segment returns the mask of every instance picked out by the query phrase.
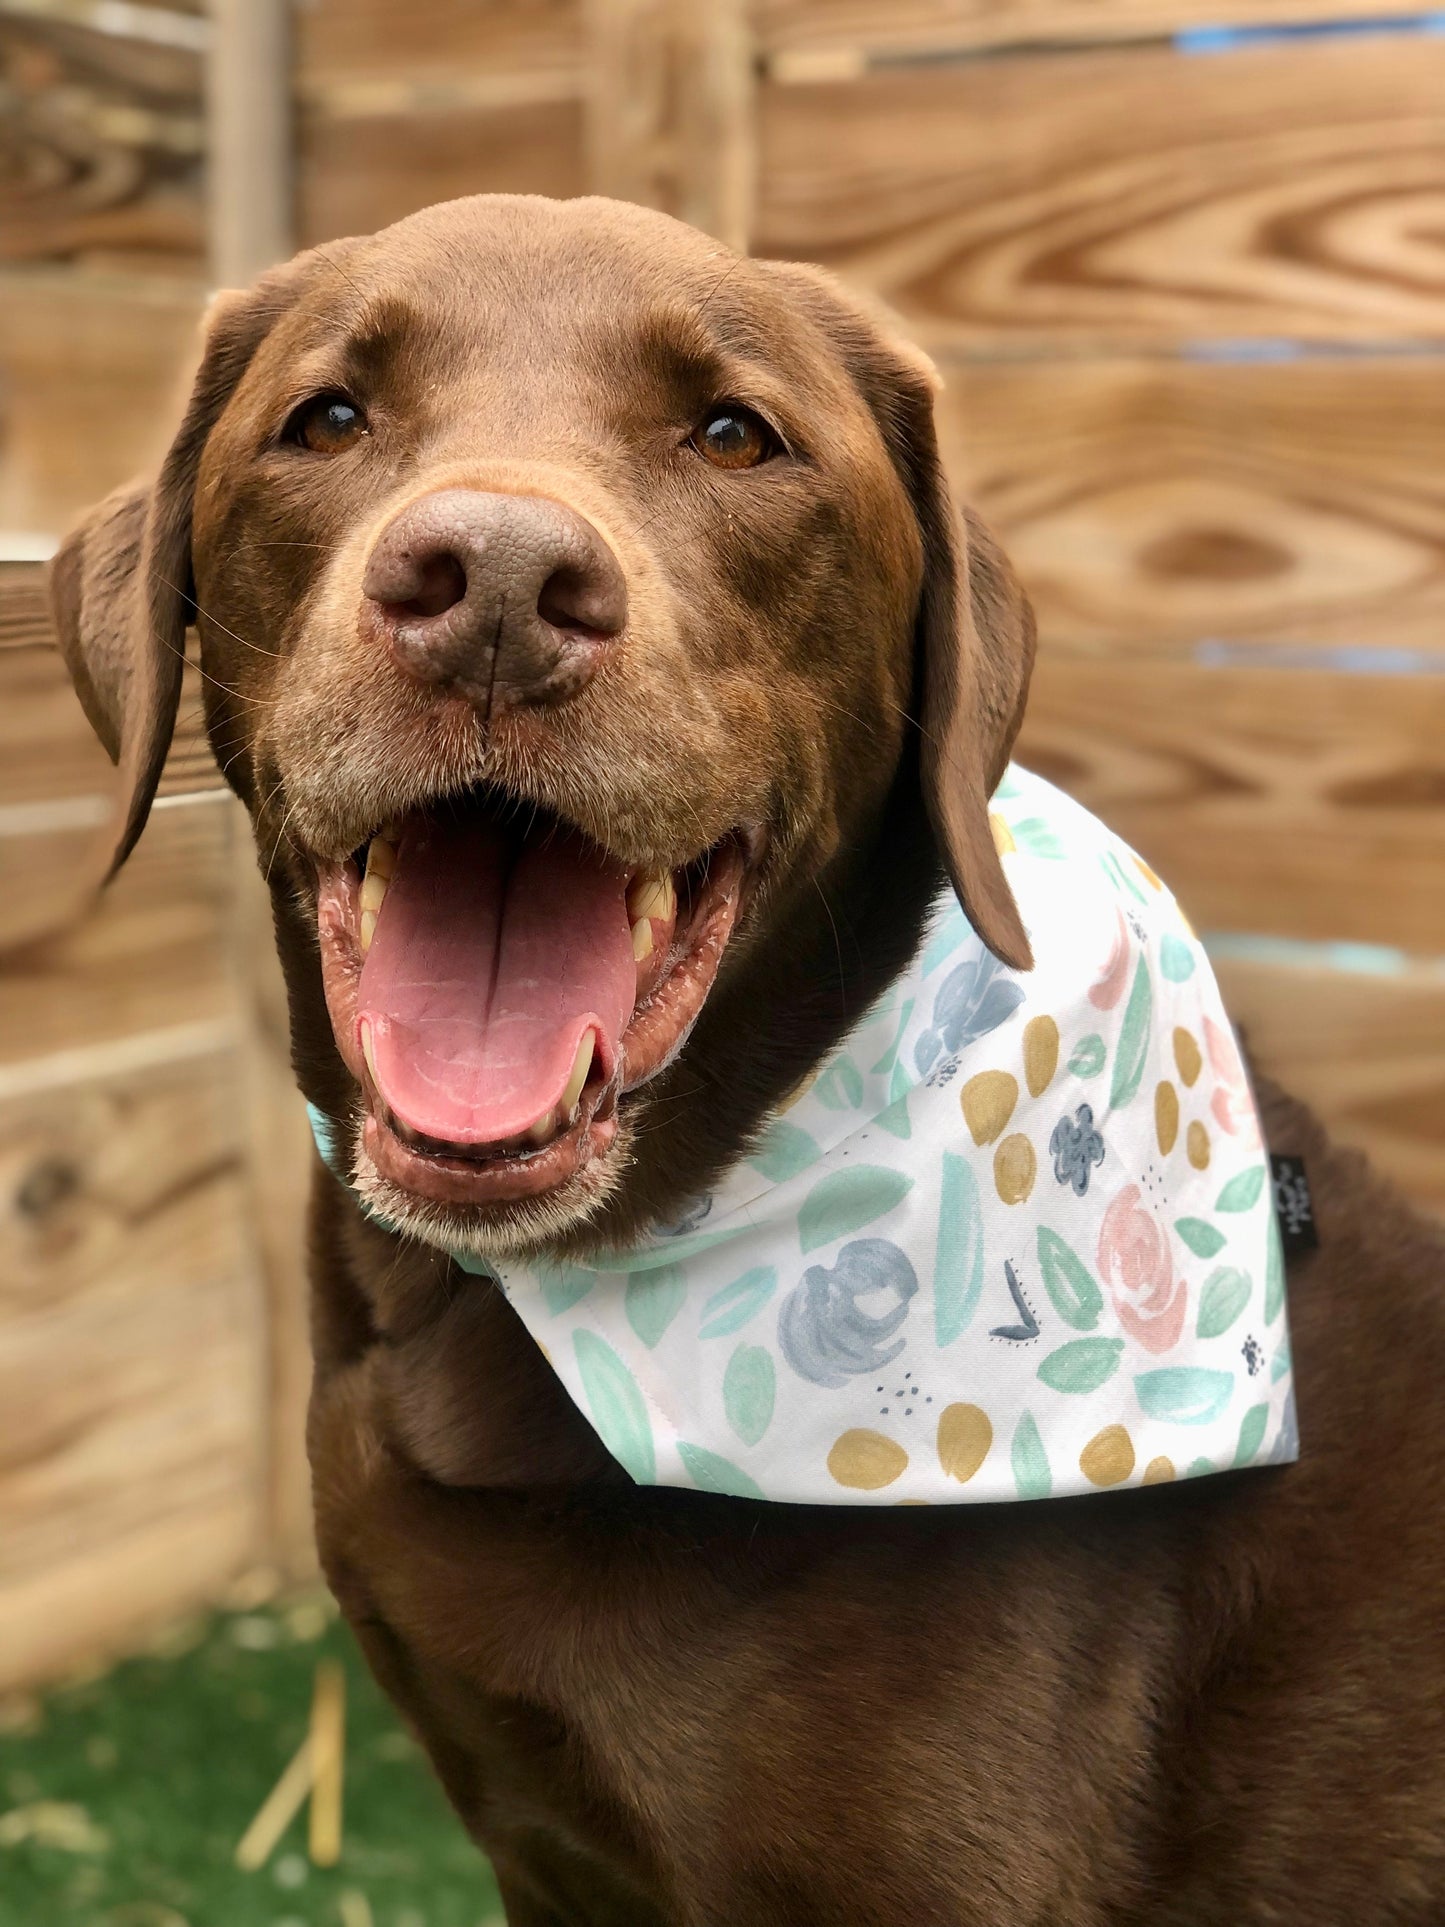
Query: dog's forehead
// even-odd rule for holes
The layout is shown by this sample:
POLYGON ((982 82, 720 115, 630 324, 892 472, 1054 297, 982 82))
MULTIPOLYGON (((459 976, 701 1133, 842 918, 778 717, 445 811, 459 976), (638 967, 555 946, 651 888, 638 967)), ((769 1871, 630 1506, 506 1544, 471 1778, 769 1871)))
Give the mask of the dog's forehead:
POLYGON ((298 307, 308 336, 341 335, 355 348, 424 347, 429 361, 442 360, 450 347, 471 354, 482 339, 535 365, 551 355, 601 366, 613 355, 632 357, 640 345, 701 361, 718 355, 788 366, 817 360, 820 344, 782 285, 763 268, 698 231, 655 211, 595 198, 559 203, 534 197, 484 196, 430 208, 343 251, 324 250, 298 307))

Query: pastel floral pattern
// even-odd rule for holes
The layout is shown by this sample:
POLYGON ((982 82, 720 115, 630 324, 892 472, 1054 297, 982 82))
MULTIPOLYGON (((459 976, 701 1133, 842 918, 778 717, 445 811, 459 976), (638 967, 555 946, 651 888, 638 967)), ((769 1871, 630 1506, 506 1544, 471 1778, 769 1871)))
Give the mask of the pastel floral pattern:
POLYGON ((1179 1342, 1186 1314, 1187 1288, 1183 1277, 1175 1274, 1167 1232, 1141 1198, 1138 1184, 1125 1185, 1107 1208, 1099 1235, 1098 1266, 1109 1287, 1121 1327, 1151 1353, 1162 1354, 1179 1342))
POLYGON ((1202 1020, 1210 1064, 1218 1081, 1211 1100, 1211 1111, 1221 1128, 1239 1139, 1243 1146, 1251 1149, 1260 1143, 1258 1121, 1244 1068, 1234 1040, 1227 1030, 1206 1014, 1202 1020))

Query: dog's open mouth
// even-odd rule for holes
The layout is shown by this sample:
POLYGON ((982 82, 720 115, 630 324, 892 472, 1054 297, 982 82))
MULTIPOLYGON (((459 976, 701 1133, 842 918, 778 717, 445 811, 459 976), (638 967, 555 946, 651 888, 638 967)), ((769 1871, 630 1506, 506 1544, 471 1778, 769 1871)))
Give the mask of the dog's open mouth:
POLYGON ((413 812, 372 839, 346 863, 320 865, 318 923, 325 989, 338 1047, 365 1095, 364 1149, 382 1177, 422 1199, 454 1205, 502 1204, 555 1190, 614 1141, 619 1099, 660 1071, 681 1048, 708 994, 737 914, 746 866, 741 838, 728 837, 682 869, 637 869, 620 864, 576 829, 482 792, 413 812))

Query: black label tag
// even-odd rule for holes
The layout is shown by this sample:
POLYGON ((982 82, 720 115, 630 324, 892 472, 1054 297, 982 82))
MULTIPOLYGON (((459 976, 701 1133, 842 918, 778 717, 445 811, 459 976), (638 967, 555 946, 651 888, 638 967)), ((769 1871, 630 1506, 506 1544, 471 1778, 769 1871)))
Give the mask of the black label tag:
POLYGON ((1293 1257, 1318 1248, 1318 1236, 1310 1188, 1303 1160, 1295 1157, 1270 1154, 1275 1209, 1285 1257, 1293 1257))

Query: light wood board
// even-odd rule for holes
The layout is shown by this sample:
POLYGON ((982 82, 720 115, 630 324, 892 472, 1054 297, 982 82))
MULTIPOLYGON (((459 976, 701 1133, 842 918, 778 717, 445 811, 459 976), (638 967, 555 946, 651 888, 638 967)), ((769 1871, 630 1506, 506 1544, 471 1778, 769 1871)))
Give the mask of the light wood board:
POLYGON ((1389 977, 1231 957, 1216 960, 1216 970, 1231 1014, 1244 1027, 1252 1054, 1259 1067, 1311 1105, 1339 1141, 1366 1150, 1375 1165, 1420 1206, 1445 1217, 1445 969, 1418 969, 1389 977))
POLYGON ((1031 349, 1164 348, 1199 339, 1277 337, 1359 342, 1403 337, 1444 340, 1445 255, 1435 237, 1445 159, 1445 39, 1381 35, 1190 57, 1165 47, 1046 54, 877 73, 845 84, 761 89, 758 251, 820 259, 892 301, 930 344, 1015 355, 1031 349))
POLYGON ((1118 831, 1164 877, 1197 927, 1321 939, 1343 938, 1445 956, 1445 677, 1377 677, 1269 669, 1216 669, 1143 657, 1114 660, 1047 648, 1041 653, 1018 751, 1021 762, 1060 783, 1118 831))
POLYGON ((843 71, 878 59, 934 57, 952 52, 1057 41, 1106 41, 1171 34, 1183 28, 1219 24, 1242 27, 1399 17, 1398 0, 1231 0, 1214 7, 1201 0, 755 0, 755 23, 761 43, 776 71, 791 76, 843 71))
POLYGON ((940 434, 957 488, 992 524, 1031 592, 1045 640, 1111 650, 1187 646, 1211 638, 1431 652, 1445 660, 1445 356, 1343 356, 1259 365, 1120 359, 991 365, 948 362, 938 408, 940 434))

